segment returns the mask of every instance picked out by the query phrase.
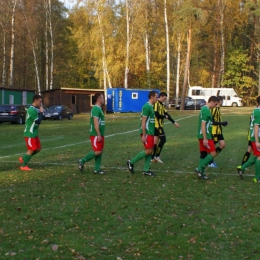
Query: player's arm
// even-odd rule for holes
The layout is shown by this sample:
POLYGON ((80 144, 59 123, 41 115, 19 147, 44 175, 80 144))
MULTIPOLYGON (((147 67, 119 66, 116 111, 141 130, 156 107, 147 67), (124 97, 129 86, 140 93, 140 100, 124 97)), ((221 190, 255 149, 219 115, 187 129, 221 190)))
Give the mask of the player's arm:
POLYGON ((171 122, 178 128, 181 126, 169 115, 167 111, 163 112, 166 114, 164 115, 168 117, 165 117, 171 122))
POLYGON ((39 114, 35 108, 31 108, 27 110, 27 113, 29 113, 29 115, 36 124, 40 125, 40 124, 42 120, 42 115, 41 111, 39 114))
POLYGON ((159 112, 157 111, 153 112, 155 113, 155 117, 158 119, 163 119, 167 117, 164 115, 159 114, 159 112))
POLYGON ((97 134, 97 137, 98 141, 101 141, 101 135, 99 127, 99 118, 97 117, 93 117, 94 127, 97 134))
POLYGON ((255 143, 257 148, 260 149, 259 136, 259 124, 254 124, 254 131, 255 143))
POLYGON ((204 146, 208 146, 208 143, 206 131, 206 121, 202 121, 201 123, 201 127, 203 139, 203 144, 204 146))
POLYGON ((142 118, 141 124, 143 136, 142 134, 142 142, 145 143, 146 141, 146 124, 147 116, 143 115, 142 118))

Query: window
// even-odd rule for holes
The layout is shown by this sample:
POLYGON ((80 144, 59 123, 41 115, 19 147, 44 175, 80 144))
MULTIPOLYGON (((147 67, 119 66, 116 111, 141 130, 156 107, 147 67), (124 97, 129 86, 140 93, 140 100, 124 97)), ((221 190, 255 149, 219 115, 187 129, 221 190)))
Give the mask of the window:
POLYGON ((222 96, 224 101, 225 99, 226 101, 226 96, 222 96))
POLYGON ((23 91, 22 94, 22 104, 25 105, 27 104, 27 91, 23 91))
POLYGON ((133 94, 132 92, 132 99, 138 99, 138 93, 134 92, 133 94))
POLYGON ((227 96, 227 100, 230 100, 230 96, 227 96))
POLYGON ((76 96, 74 95, 72 95, 72 104, 76 104, 76 96))
POLYGON ((14 104, 14 95, 9 95, 9 104, 14 104))
POLYGON ((192 90, 192 96, 200 96, 201 94, 201 90, 192 90))

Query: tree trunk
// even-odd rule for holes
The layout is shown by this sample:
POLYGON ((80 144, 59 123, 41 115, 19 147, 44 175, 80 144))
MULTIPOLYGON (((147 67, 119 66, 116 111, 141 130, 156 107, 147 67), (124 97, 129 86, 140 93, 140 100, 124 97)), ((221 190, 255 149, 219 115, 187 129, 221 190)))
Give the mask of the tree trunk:
POLYGON ((2 62, 3 62, 2 67, 2 87, 5 87, 6 83, 6 34, 3 24, 0 22, 1 25, 3 30, 3 47, 2 62))
POLYGON ((49 88, 49 47, 48 36, 49 26, 48 28, 49 14, 48 1, 45 1, 44 5, 45 7, 45 40, 45 73, 45 89, 48 90, 49 88))
POLYGON ((145 43, 146 59, 146 65, 147 81, 148 86, 150 89, 151 83, 150 66, 151 61, 150 60, 150 49, 149 36, 147 30, 145 33, 145 43))
POLYGON ((181 109, 182 110, 184 110, 185 100, 186 92, 188 81, 189 72, 190 64, 191 49, 192 35, 192 31, 191 27, 190 27, 187 34, 187 47, 186 62, 185 66, 184 79, 182 92, 181 109))
POLYGON ((17 0, 12 0, 13 7, 12 11, 11 22, 11 42, 10 59, 10 74, 9 83, 9 87, 13 87, 14 81, 14 57, 15 39, 15 14, 16 10, 17 0))
POLYGON ((39 73, 38 64, 35 45, 32 37, 31 32, 28 21, 26 14, 22 14, 24 15, 24 20, 25 18, 26 25, 28 32, 29 37, 31 44, 33 55, 33 59, 35 68, 36 78, 38 92, 39 96, 41 93, 40 78, 39 73))
POLYGON ((169 37, 169 29, 168 25, 167 10, 167 0, 164 0, 164 17, 165 23, 166 41, 166 58, 167 76, 166 88, 167 90, 167 103, 169 103, 170 89, 170 54, 169 37))
POLYGON ((125 88, 128 88, 128 83, 129 65, 129 56, 130 38, 130 23, 129 6, 129 0, 125 0, 126 6, 126 53, 125 70, 125 77, 124 82, 125 88))
POLYGON ((50 70, 50 89, 53 89, 53 83, 54 79, 53 81, 54 75, 54 38, 53 34, 52 19, 52 7, 51 0, 49 0, 49 27, 51 48, 51 53, 50 70))
POLYGON ((176 81, 176 93, 175 106, 179 105, 178 104, 179 96, 179 88, 180 72, 180 67, 181 51, 181 37, 180 32, 177 37, 177 64, 176 81))
POLYGON ((225 68, 225 43, 224 26, 224 5, 223 1, 226 1, 224 0, 218 0, 218 2, 220 10, 220 26, 221 44, 221 60, 219 76, 219 82, 218 87, 222 86, 223 79, 225 68))

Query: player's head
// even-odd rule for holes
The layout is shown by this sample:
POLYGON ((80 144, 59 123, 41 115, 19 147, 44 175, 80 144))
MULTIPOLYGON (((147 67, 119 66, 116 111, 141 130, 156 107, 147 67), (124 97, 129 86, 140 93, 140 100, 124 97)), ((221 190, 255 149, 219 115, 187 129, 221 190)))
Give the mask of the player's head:
POLYGON ((208 103, 207 104, 209 108, 215 108, 217 106, 219 101, 217 97, 216 96, 212 96, 208 99, 208 103))
POLYGON ((260 96, 258 96, 256 100, 257 101, 257 105, 260 106, 260 96))
POLYGON ((40 108, 42 105, 42 96, 41 96, 37 94, 33 96, 33 101, 32 99, 33 103, 32 102, 33 106, 38 107, 36 108, 40 108))
POLYGON ((217 96, 218 100, 219 100, 218 105, 218 106, 222 106, 223 102, 223 97, 221 96, 217 96))
POLYGON ((93 100, 95 104, 100 105, 100 106, 104 104, 104 102, 105 102, 103 93, 96 93, 94 96, 93 100))
POLYGON ((155 104, 158 98, 158 95, 156 91, 150 91, 148 95, 149 101, 152 105, 155 104))
POLYGON ((167 93, 165 92, 160 92, 159 97, 159 101, 163 103, 166 102, 167 98, 167 93))

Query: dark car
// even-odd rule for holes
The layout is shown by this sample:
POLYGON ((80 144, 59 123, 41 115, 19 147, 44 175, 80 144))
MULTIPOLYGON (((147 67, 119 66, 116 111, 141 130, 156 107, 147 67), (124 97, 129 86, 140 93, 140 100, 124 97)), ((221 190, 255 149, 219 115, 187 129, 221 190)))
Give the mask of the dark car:
POLYGON ((25 106, 23 105, 0 105, 0 124, 3 122, 10 122, 15 124, 21 124, 25 123, 26 113, 27 111, 25 106))
POLYGON ((187 110, 200 110, 202 106, 206 105, 206 101, 203 99, 191 99, 193 100, 189 100, 185 105, 184 109, 187 110))
MULTIPOLYGON (((178 108, 177 107, 181 105, 181 102, 182 98, 180 98, 182 97, 178 98, 178 103, 176 106, 176 99, 170 100, 169 103, 170 108, 171 107, 175 107, 175 105, 177 110, 178 108)), ((190 100, 192 100, 192 98, 190 97, 185 97, 185 103, 186 103, 190 100)))
POLYGON ((73 111, 66 106, 64 105, 55 105, 57 106, 52 106, 47 109, 47 110, 43 112, 43 119, 55 119, 62 120, 64 118, 69 118, 67 119, 71 120, 73 116, 73 111))

